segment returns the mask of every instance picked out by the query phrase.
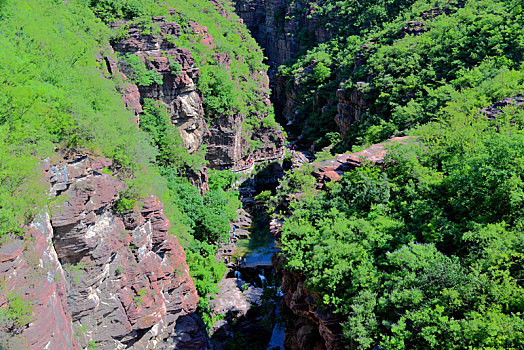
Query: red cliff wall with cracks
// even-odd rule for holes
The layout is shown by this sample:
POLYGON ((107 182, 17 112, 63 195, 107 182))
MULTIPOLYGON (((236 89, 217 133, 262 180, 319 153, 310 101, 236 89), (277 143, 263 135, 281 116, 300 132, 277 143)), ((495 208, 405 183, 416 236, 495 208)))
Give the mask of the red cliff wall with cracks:
MULTIPOLYGON (((20 295, 33 306, 32 322, 8 341, 12 348, 43 349, 78 349, 87 347, 88 341, 94 341, 100 349, 132 348, 179 349, 207 349, 207 340, 191 314, 197 309, 198 297, 193 281, 189 274, 185 253, 175 236, 168 233, 170 223, 163 213, 163 204, 153 197, 143 200, 139 208, 118 216, 111 210, 124 185, 111 175, 102 173, 102 169, 110 165, 106 159, 93 159, 85 155, 77 155, 53 164, 44 161, 43 169, 50 184, 50 194, 56 198, 50 214, 44 211, 27 228, 26 239, 16 238, 0 247, 0 270, 5 282, 4 290, 20 295)), ((0 307, 6 307, 6 299, 1 297, 0 307)))
MULTIPOLYGON (((277 159, 283 156, 284 137, 281 131, 272 127, 264 127, 259 123, 250 134, 245 132, 243 126, 247 116, 240 113, 218 117, 209 115, 204 119, 203 96, 197 87, 200 71, 190 50, 177 47, 170 38, 178 38, 181 34, 181 26, 175 22, 168 21, 163 17, 153 18, 161 31, 157 34, 145 34, 134 24, 127 25, 124 21, 115 22, 111 25, 116 28, 127 26, 127 35, 122 39, 111 44, 117 55, 131 53, 141 57, 147 68, 161 74, 163 83, 161 85, 154 83, 149 86, 134 85, 127 82, 121 85, 120 89, 126 106, 135 112, 138 124, 143 101, 147 98, 162 102, 167 108, 174 125, 178 127, 184 144, 191 154, 205 144, 207 148, 206 158, 212 167, 231 167, 250 160, 269 159, 277 159), (181 70, 177 76, 171 72, 168 56, 180 64, 181 70), (254 140, 261 146, 256 149, 250 149, 250 140, 254 140)), ((206 27, 190 21, 190 30, 201 39, 201 43, 211 49, 217 49, 214 40, 206 27)), ((129 73, 129 68, 119 63, 110 55, 105 58, 110 73, 119 76, 122 71, 124 79, 129 73)), ((216 65, 221 65, 227 70, 231 64, 231 58, 227 52, 217 52, 211 55, 216 65)), ((260 91, 269 91, 269 80, 265 71, 250 73, 255 80, 262 81, 260 91)), ((263 103, 269 106, 269 94, 265 93, 261 98, 263 103)), ((268 116, 260 113, 255 116, 260 122, 268 116)), ((218 2, 214 2, 218 9, 222 5, 218 2)))

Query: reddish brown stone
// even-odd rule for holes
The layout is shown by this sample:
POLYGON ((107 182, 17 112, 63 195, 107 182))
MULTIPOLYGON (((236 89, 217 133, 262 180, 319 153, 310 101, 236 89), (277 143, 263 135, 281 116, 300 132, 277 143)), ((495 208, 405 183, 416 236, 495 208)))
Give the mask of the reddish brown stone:
POLYGON ((202 44, 210 49, 215 49, 216 45, 213 38, 209 33, 207 27, 201 25, 195 22, 189 20, 189 24, 192 31, 199 36, 199 40, 202 44))
POLYGON ((313 165, 316 169, 313 174, 320 183, 332 181, 340 181, 343 174, 344 173, 360 166, 364 162, 370 162, 376 165, 383 165, 387 152, 387 146, 394 144, 406 144, 412 142, 414 142, 411 137, 394 137, 385 142, 372 145, 368 148, 362 151, 353 153, 349 153, 337 155, 334 159, 320 162, 313 163, 313 165))
MULTIPOLYGON (((27 234, 33 238, 25 241, 16 238, 0 247, 0 276, 7 280, 6 290, 19 295, 30 302, 34 310, 32 323, 21 329, 24 349, 84 349, 90 339, 103 349, 112 349, 124 346, 119 339, 140 343, 143 348, 171 348, 177 340, 172 338, 178 317, 194 313, 198 303, 198 296, 187 266, 185 253, 175 237, 168 233, 170 224, 163 212, 163 204, 153 197, 144 200, 141 211, 128 213, 121 219, 110 210, 124 186, 110 175, 102 174, 101 170, 112 163, 102 159, 94 160, 84 155, 75 155, 57 165, 43 165, 53 190, 51 193, 58 196, 52 218, 44 215, 35 219, 27 234), (87 327, 90 333, 73 335, 74 331, 87 327)), ((0 295, 0 307, 6 307, 7 297, 0 295)), ((194 338, 194 344, 202 344, 202 338, 194 338)))

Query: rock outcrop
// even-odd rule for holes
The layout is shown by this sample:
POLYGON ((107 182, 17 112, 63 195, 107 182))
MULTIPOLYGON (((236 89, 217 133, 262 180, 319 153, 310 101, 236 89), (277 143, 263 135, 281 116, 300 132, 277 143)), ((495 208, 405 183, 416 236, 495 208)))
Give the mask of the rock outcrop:
POLYGON ((288 271, 283 271, 282 286, 282 291, 284 295, 282 303, 283 312, 282 312, 286 327, 285 348, 292 350, 321 350, 325 349, 334 350, 340 350, 345 349, 341 325, 342 319, 331 311, 319 311, 317 306, 318 300, 312 295, 307 290, 303 276, 293 274, 288 271))
MULTIPOLYGON (((140 104, 147 98, 162 102, 166 107, 174 125, 178 127, 184 144, 190 153, 200 149, 207 131, 202 103, 202 97, 196 86, 201 71, 195 65, 195 61, 190 51, 186 49, 176 47, 172 40, 181 35, 181 29, 179 25, 162 17, 153 18, 161 31, 157 34, 145 33, 135 24, 128 24, 122 21, 116 22, 111 26, 115 28, 127 28, 127 32, 124 38, 111 44, 115 51, 121 56, 127 54, 135 54, 142 59, 148 70, 153 70, 162 76, 162 84, 153 83, 147 87, 139 84, 135 87, 127 81, 121 88, 126 105, 137 113, 141 112, 140 104)), ((117 67, 113 58, 106 58, 111 73, 118 69, 126 76, 131 76, 131 68, 122 60, 118 60, 117 67)), ((192 22, 196 33, 201 33, 203 29, 192 22)), ((204 34, 205 39, 212 42, 212 37, 204 34)))
POLYGON ((311 163, 316 170, 312 173, 320 184, 331 181, 340 181, 343 174, 362 165, 363 162, 368 162, 380 166, 384 164, 385 159, 387 152, 387 147, 396 144, 406 144, 415 142, 412 137, 406 136, 402 137, 394 137, 385 142, 372 145, 363 151, 351 153, 340 154, 334 157, 333 159, 320 162, 311 163))
POLYGON ((8 237, 0 248, 0 274, 4 294, 0 292, 0 308, 5 308, 9 305, 7 298, 11 295, 17 295, 30 304, 32 309, 31 324, 22 326, 12 334, 4 333, 5 329, 0 329, 0 344, 6 349, 74 349, 80 349, 79 345, 74 337, 73 332, 71 315, 67 302, 68 286, 64 271, 59 261, 52 242, 53 236, 53 231, 48 214, 44 212, 36 217, 27 229, 25 237, 8 237))
POLYGON ((524 94, 519 94, 518 96, 505 98, 492 104, 491 105, 480 110, 478 113, 488 118, 489 121, 495 119, 504 113, 504 108, 512 106, 519 109, 524 106, 524 94))
POLYGON ((287 6, 287 2, 283 0, 242 0, 235 2, 236 13, 241 17, 255 39, 264 50, 267 57, 277 65, 283 64, 287 60, 294 58, 296 53, 299 49, 298 40, 294 34, 297 32, 298 24, 295 20, 286 20, 285 17, 290 10, 287 6))
MULTIPOLYGON (((93 159, 84 155, 69 158, 56 164, 43 163, 43 169, 51 186, 50 195, 55 198, 50 215, 44 213, 38 216, 27 230, 27 236, 34 240, 14 239, 0 248, 0 272, 8 282, 6 289, 27 299, 33 307, 33 321, 14 339, 28 349, 84 349, 90 342, 96 344, 98 349, 132 348, 137 349, 188 349, 192 343, 197 349, 207 349, 207 338, 203 332, 185 328, 178 324, 178 318, 193 314, 198 304, 198 296, 187 266, 185 254, 176 237, 168 233, 170 224, 163 212, 163 204, 152 196, 137 204, 134 209, 118 215, 112 209, 125 186, 104 170, 112 163, 103 159, 93 159)), ((0 297, 0 304, 5 304, 5 300, 0 297)))
POLYGON ((289 81, 276 73, 276 68, 291 59, 296 58, 297 53, 307 45, 329 41, 332 35, 327 26, 321 24, 314 6, 310 6, 305 2, 292 2, 284 0, 240 0, 235 2, 235 11, 242 19, 259 45, 263 48, 270 65, 269 74, 272 81, 272 100, 275 106, 276 114, 281 116, 290 124, 298 124, 302 122, 295 119, 295 106, 299 104, 297 100, 300 95, 300 81, 289 81), (299 38, 299 33, 303 34, 305 40, 299 38))
MULTIPOLYGON (((251 132, 246 132, 245 121, 248 116, 240 114, 207 117, 207 124, 204 118, 203 95, 196 87, 200 74, 190 50, 176 47, 173 40, 181 35, 181 27, 176 23, 157 16, 154 23, 161 29, 157 34, 144 33, 136 24, 129 24, 122 21, 113 23, 112 27, 127 31, 123 38, 111 44, 120 57, 126 54, 134 54, 141 58, 147 69, 159 73, 162 78, 162 84, 153 83, 148 86, 137 85, 130 83, 125 78, 132 75, 132 68, 122 59, 115 60, 112 56, 106 56, 106 63, 111 74, 122 71, 124 80, 120 87, 124 102, 128 108, 135 112, 138 122, 144 99, 150 99, 163 103, 167 108, 173 124, 178 127, 184 144, 190 153, 197 151, 205 144, 207 148, 206 157, 211 167, 220 169, 238 167, 249 162, 280 158, 283 154, 284 137, 282 133, 273 127, 264 127, 260 124, 267 114, 259 114, 248 117, 256 118, 260 121, 251 132)), ((209 50, 216 50, 217 45, 205 26, 189 21, 189 28, 209 50)), ((251 72, 253 80, 260 81, 261 100, 269 107, 269 82, 266 72, 251 72)), ((232 62, 228 53, 217 52, 210 55, 216 65, 229 70, 232 62)), ((215 7, 220 8, 221 3, 215 1, 215 7)), ((201 185, 201 190, 205 192, 205 185, 201 185)))
POLYGON ((361 86, 365 83, 360 83, 357 87, 349 92, 342 88, 339 88, 336 93, 337 99, 338 97, 337 113, 335 117, 335 121, 339 127, 342 137, 346 136, 351 124, 359 121, 367 105, 363 95, 358 86, 361 86))
MULTIPOLYGON (((284 146, 285 142, 285 138, 280 128, 272 126, 264 126, 263 121, 268 117, 268 113, 262 113, 256 112, 249 116, 239 113, 216 117, 209 123, 209 137, 207 140, 207 151, 206 158, 209 162, 211 167, 228 169, 233 168, 237 171, 248 169, 256 162, 264 162, 270 160, 276 160, 282 158, 285 152, 284 146), (246 130, 245 124, 248 117, 257 121, 252 130, 246 130)), ((269 96, 269 79, 266 72, 262 71, 252 73, 254 80, 260 82, 259 97, 268 108, 271 103, 269 96)), ((225 59, 215 55, 216 61, 225 59)))
POLYGON ((256 349, 261 348, 267 344, 271 335, 271 331, 266 326, 265 321, 267 322, 269 315, 265 314, 261 308, 263 304, 262 300, 263 288, 257 287, 253 284, 236 278, 224 278, 217 286, 219 292, 210 303, 212 313, 216 315, 223 315, 224 318, 216 322, 211 327, 210 332, 211 338, 215 344, 214 350, 224 350, 229 348, 228 343, 235 342, 240 340, 235 338, 241 336, 247 345, 251 346, 256 349))

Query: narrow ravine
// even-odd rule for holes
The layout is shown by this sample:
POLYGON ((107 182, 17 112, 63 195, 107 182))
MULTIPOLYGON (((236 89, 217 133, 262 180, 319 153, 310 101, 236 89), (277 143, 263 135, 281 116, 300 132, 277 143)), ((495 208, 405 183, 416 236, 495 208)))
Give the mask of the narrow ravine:
POLYGON ((231 348, 245 344, 257 349, 284 349, 283 325, 278 307, 281 300, 280 279, 275 273, 273 266, 273 257, 278 250, 275 245, 275 238, 270 231, 270 219, 264 201, 257 197, 262 191, 274 191, 283 172, 279 161, 257 165, 257 171, 240 179, 238 188, 243 208, 238 210, 238 219, 232 223, 228 240, 218 251, 217 258, 224 261, 228 268, 223 280, 218 284, 219 292, 209 303, 219 319, 211 328, 211 339, 217 343, 217 347, 231 348))

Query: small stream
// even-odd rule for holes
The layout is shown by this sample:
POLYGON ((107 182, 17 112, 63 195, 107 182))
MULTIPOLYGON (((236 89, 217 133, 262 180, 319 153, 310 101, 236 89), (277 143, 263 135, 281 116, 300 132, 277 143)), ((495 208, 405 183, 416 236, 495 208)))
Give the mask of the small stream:
POLYGON ((272 333, 271 339, 268 345, 267 350, 284 350, 285 330, 284 323, 280 315, 280 311, 277 303, 275 314, 277 320, 272 333))
POLYGON ((261 266, 268 266, 272 264, 272 260, 271 259, 274 253, 278 251, 274 244, 274 240, 271 236, 272 240, 267 246, 252 248, 251 245, 251 239, 242 239, 237 241, 237 245, 238 249, 234 256, 237 259, 244 258, 247 266, 254 266, 256 265, 261 266))
POLYGON ((250 234, 249 238, 239 239, 236 243, 237 249, 231 261, 242 261, 239 270, 250 275, 258 275, 255 284, 264 288, 272 288, 276 291, 273 311, 275 322, 267 348, 269 350, 284 350, 284 324, 281 320, 279 306, 282 294, 279 287, 280 283, 273 269, 272 260, 273 255, 279 251, 275 244, 275 239, 271 234, 269 228, 269 217, 265 212, 265 208, 261 208, 253 205, 250 209, 252 215, 252 225, 248 230, 250 234))

